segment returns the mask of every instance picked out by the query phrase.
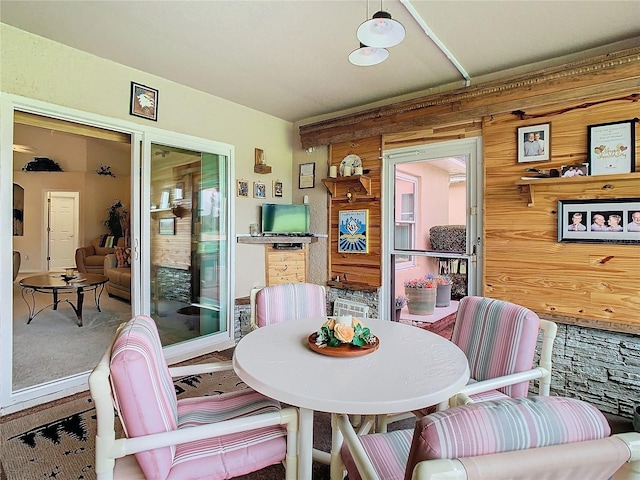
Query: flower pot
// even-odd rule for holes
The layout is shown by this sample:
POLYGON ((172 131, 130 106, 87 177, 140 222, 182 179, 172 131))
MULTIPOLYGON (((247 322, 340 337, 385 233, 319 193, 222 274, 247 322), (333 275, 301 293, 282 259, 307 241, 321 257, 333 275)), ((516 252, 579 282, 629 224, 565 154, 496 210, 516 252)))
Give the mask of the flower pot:
POLYGON ((447 307, 450 305, 451 297, 451 290, 452 284, 450 283, 448 284, 438 284, 437 289, 436 303, 435 306, 438 307, 447 307))
POLYGON ((401 318, 401 314, 402 310, 401 307, 399 310, 398 307, 395 311, 395 321, 398 322, 399 322, 401 318))
POLYGON ((409 313, 415 315, 429 315, 434 313, 436 302, 437 288, 405 288, 405 293, 408 298, 407 305, 409 313))

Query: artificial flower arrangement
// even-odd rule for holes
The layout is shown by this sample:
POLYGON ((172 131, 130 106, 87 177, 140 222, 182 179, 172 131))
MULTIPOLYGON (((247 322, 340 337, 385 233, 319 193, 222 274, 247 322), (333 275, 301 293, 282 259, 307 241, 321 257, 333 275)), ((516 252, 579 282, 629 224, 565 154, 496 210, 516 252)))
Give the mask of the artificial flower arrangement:
POLYGON ((405 295, 401 295, 395 298, 395 308, 396 310, 401 309, 407 304, 408 297, 405 295))
POLYGON ((449 275, 438 275, 435 277, 438 285, 446 285, 451 284, 451 279, 449 275))
POLYGON ((432 274, 430 273, 422 277, 415 279, 405 281, 403 285, 407 288, 423 289, 434 288, 438 287, 437 286, 437 278, 432 274))
POLYGON ((364 324, 356 317, 346 316, 348 317, 338 317, 339 320, 329 317, 323 324, 317 334, 315 345, 321 347, 327 346, 332 347, 338 347, 345 344, 361 347, 375 343, 376 338, 364 324))

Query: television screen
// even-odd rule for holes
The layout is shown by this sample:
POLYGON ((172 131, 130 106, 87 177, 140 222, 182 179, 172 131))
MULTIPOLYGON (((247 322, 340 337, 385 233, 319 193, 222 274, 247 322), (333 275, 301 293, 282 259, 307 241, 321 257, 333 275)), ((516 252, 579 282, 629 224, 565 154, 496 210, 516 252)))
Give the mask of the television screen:
POLYGON ((301 204, 302 205, 278 204, 262 204, 262 234, 304 234, 309 233, 310 219, 309 205, 301 204))

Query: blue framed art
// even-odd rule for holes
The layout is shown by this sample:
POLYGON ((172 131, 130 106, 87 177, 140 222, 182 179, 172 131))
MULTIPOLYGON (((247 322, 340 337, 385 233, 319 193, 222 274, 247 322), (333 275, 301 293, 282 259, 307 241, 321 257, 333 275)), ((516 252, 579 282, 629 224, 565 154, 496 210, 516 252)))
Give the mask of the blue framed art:
POLYGON ((338 249, 338 253, 368 253, 368 210, 347 210, 339 212, 339 226, 338 249))

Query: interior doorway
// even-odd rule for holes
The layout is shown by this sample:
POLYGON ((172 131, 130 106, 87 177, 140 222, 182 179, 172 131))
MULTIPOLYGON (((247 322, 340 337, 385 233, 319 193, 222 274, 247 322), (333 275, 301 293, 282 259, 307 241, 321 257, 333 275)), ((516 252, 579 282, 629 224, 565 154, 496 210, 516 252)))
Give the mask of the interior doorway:
POLYGON ((46 210, 45 215, 46 220, 44 236, 47 240, 47 249, 46 258, 48 271, 61 271, 75 266, 75 252, 79 245, 79 192, 64 192, 53 191, 47 192, 44 206, 46 210))

